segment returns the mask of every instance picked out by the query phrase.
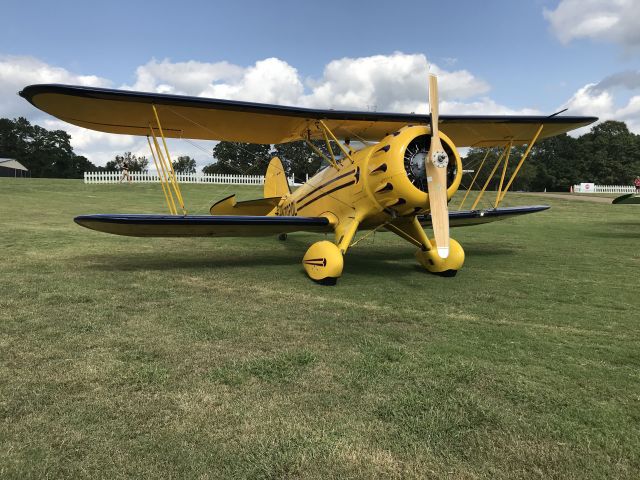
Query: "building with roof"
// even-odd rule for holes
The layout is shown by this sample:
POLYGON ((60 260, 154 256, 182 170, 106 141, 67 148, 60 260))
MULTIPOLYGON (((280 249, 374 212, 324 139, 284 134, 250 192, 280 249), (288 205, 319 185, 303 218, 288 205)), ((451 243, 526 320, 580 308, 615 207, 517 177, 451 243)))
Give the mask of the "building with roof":
POLYGON ((23 165, 15 159, 4 158, 0 158, 0 177, 26 177, 30 176, 29 170, 23 165))

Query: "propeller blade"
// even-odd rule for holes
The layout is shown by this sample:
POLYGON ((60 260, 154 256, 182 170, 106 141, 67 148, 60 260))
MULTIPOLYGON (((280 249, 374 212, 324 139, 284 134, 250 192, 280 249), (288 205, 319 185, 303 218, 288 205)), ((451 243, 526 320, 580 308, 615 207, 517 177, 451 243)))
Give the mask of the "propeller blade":
POLYGON ((429 75, 429 100, 431 116, 431 140, 426 162, 426 172, 430 211, 436 246, 438 254, 443 259, 449 256, 449 218, 447 200, 447 174, 448 156, 443 147, 439 136, 438 121, 438 96, 437 79, 435 75, 429 75))

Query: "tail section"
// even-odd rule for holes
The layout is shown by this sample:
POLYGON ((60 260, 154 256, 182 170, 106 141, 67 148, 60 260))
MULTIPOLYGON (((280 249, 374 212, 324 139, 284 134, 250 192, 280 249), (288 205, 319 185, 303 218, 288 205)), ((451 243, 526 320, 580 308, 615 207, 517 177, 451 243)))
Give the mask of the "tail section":
POLYGON ((283 197, 291 193, 284 168, 281 161, 278 157, 272 158, 265 174, 264 189, 264 198, 238 202, 233 194, 217 202, 211 206, 210 211, 211 215, 257 216, 266 216, 274 214, 278 205, 283 197))
POLYGON ((286 173, 281 161, 278 157, 273 157, 270 162, 265 175, 264 190, 264 197, 267 198, 282 197, 291 193, 287 178, 286 173))

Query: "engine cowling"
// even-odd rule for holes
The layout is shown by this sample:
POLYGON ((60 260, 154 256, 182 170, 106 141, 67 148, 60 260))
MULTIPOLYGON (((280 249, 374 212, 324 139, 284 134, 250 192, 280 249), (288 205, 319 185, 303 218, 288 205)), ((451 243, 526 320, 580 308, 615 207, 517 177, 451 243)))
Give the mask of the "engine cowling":
MULTIPOLYGON (((430 128, 426 126, 407 126, 381 140, 372 153, 368 160, 366 187, 370 195, 379 205, 382 210, 401 216, 423 213, 428 210, 429 200, 427 189, 427 181, 424 164, 429 149, 430 137, 430 128)), ((440 136, 445 150, 451 160, 448 166, 447 199, 451 198, 459 187, 462 175, 462 163, 457 149, 451 140, 440 130, 440 136)))

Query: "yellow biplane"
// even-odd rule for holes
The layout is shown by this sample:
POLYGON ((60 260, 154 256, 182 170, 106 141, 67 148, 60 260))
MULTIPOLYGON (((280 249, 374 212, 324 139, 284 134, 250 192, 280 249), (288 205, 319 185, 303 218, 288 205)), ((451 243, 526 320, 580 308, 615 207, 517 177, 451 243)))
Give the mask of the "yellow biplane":
MULTIPOLYGON (((114 234, 145 237, 195 236, 218 237, 281 235, 301 231, 333 234, 334 241, 323 240, 312 244, 303 257, 303 266, 311 279, 333 285, 343 272, 343 257, 353 242, 357 231, 385 229, 396 234, 417 247, 416 258, 427 271, 452 277, 464 264, 464 252, 460 244, 449 237, 449 227, 482 223, 547 209, 543 206, 503 208, 499 206, 535 142, 595 122, 595 117, 546 116, 482 116, 438 115, 437 79, 429 76, 430 115, 308 109, 214 99, 52 84, 27 86, 19 94, 36 107, 66 122, 102 132, 147 136, 171 215, 102 214, 77 216, 74 220, 83 227, 114 234), (326 166, 292 193, 281 160, 272 158, 265 175, 264 198, 238 202, 233 195, 217 202, 210 209, 211 215, 187 215, 165 138, 200 139, 272 144, 304 140, 312 150, 323 157, 326 166), (502 147, 502 153, 470 210, 449 211, 448 203, 461 184, 463 168, 457 147, 502 147), (500 165, 502 169, 495 205, 489 210, 475 210, 477 203, 500 165), (512 145, 528 145, 509 178, 505 179, 512 145), (328 152, 321 151, 313 140, 325 140, 328 152), (431 226, 435 235, 430 240, 425 232, 424 226, 431 226), (364 146, 357 150, 351 147, 351 139, 364 146), (337 145, 341 153, 335 154, 331 145, 337 145)), ((473 187, 478 174, 477 170, 469 188, 473 187)))

